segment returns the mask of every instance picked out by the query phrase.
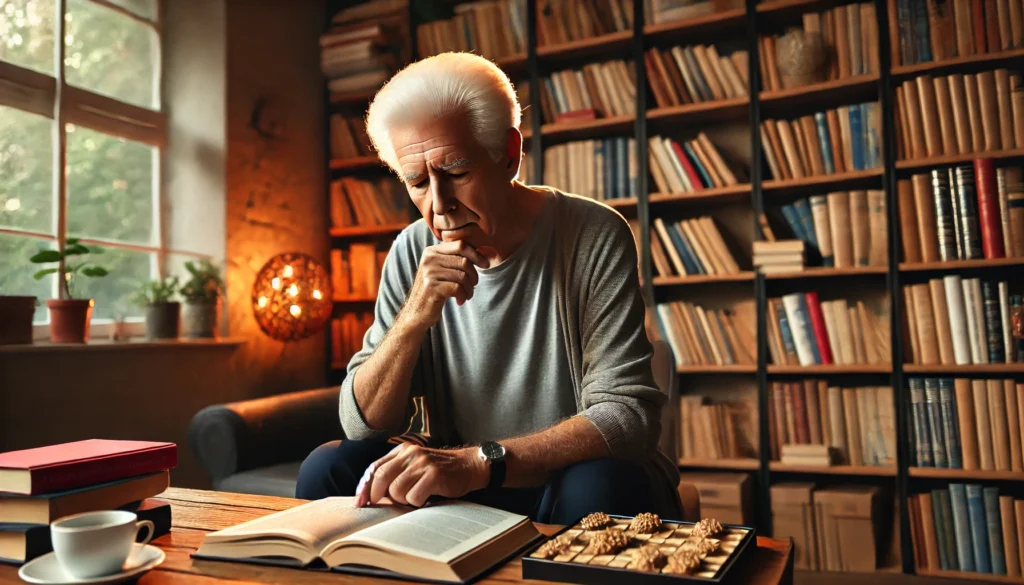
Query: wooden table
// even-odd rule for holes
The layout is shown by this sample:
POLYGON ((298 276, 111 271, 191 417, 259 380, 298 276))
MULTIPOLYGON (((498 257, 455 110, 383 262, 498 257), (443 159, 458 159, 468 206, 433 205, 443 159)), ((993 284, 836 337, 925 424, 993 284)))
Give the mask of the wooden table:
MULTIPOLYGON (((302 500, 286 498, 171 488, 159 497, 172 503, 172 529, 170 533, 154 541, 167 555, 165 562, 139 579, 139 585, 169 585, 185 583, 203 585, 284 584, 319 585, 332 583, 350 585, 374 585, 409 582, 239 563, 194 560, 189 556, 199 547, 206 532, 225 528, 300 504, 302 500)), ((791 542, 758 537, 756 550, 745 567, 740 570, 734 583, 765 585, 791 585, 793 581, 793 554, 791 542)), ((522 582, 521 561, 515 558, 478 583, 482 585, 495 585, 522 582)), ((23 583, 17 576, 17 567, 0 565, 0 585, 23 583)), ((544 534, 552 534, 558 530, 557 526, 537 525, 544 534)), ((541 585, 543 581, 527 581, 541 585)))

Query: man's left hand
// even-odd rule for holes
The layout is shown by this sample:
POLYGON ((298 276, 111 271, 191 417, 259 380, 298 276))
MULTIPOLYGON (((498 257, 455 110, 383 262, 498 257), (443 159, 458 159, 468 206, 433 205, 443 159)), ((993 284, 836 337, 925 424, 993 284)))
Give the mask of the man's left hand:
POLYGON ((449 449, 431 449, 412 444, 402 444, 368 467, 356 490, 356 507, 378 503, 383 497, 388 497, 394 502, 418 507, 424 505, 431 495, 456 498, 486 486, 489 479, 489 471, 485 462, 479 458, 477 448, 449 449))

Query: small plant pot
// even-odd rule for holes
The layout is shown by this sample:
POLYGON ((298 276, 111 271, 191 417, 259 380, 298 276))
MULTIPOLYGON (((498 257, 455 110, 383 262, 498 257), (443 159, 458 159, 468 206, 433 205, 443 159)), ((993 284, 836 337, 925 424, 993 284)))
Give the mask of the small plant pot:
POLYGON ((219 298, 213 301, 186 301, 183 306, 182 315, 182 326, 184 338, 216 338, 220 304, 219 298))
POLYGON ((151 340, 160 339, 176 339, 179 335, 180 313, 180 302, 164 302, 147 305, 145 312, 145 332, 146 338, 151 340))
POLYGON ((32 344, 32 323, 36 302, 36 297, 28 296, 0 296, 0 345, 32 344))
POLYGON ((51 299, 46 302, 50 313, 50 340, 54 343, 85 343, 89 340, 90 321, 94 303, 94 299, 51 299))

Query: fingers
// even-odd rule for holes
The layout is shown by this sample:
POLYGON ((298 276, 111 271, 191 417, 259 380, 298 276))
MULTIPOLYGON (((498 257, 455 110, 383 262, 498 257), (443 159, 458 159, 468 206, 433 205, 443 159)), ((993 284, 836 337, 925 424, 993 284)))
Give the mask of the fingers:
MULTIPOLYGON (((380 475, 379 471, 383 465, 389 464, 399 455, 402 445, 397 446, 384 456, 371 464, 364 473, 356 489, 356 507, 362 507, 378 501, 372 499, 372 494, 375 484, 380 483, 380 475)), ((386 494, 386 488, 387 484, 385 483, 383 488, 386 494)))
POLYGON ((416 466, 407 466, 390 485, 387 492, 392 501, 402 504, 407 504, 407 493, 418 481, 424 472, 424 468, 416 466))
POLYGON ((445 242, 432 247, 439 254, 456 255, 469 259, 472 263, 481 268, 489 268, 489 262, 474 248, 461 240, 445 242))
POLYGON ((404 497, 408 505, 418 507, 422 507, 427 501, 430 496, 439 493, 437 482, 437 473, 435 468, 429 468, 418 476, 416 483, 407 491, 405 492, 404 497))

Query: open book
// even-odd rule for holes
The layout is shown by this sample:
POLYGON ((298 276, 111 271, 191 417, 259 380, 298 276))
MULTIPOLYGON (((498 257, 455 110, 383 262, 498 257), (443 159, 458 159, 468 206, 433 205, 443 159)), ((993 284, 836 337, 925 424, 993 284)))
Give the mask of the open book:
POLYGON ((207 535, 194 557, 227 559, 277 564, 307 566, 320 560, 332 569, 344 572, 366 572, 365 566, 386 571, 401 577, 432 581, 467 582, 516 552, 540 536, 528 517, 462 501, 446 501, 418 509, 396 505, 356 508, 352 497, 333 497, 308 503, 207 535))

